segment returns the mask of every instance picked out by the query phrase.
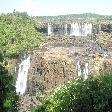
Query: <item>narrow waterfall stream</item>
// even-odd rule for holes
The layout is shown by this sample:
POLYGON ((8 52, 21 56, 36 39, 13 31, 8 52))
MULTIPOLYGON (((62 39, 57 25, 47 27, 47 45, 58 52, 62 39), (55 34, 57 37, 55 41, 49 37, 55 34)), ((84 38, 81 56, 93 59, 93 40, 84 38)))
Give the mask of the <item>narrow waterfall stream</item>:
POLYGON ((16 93, 20 93, 22 96, 24 94, 26 89, 27 83, 27 78, 28 70, 30 66, 30 56, 29 56, 23 60, 19 66, 18 77, 17 76, 16 87, 16 93))
POLYGON ((50 24, 48 22, 48 35, 51 35, 52 33, 52 29, 50 24))
POLYGON ((89 64, 87 63, 85 63, 84 73, 82 74, 84 74, 84 78, 87 79, 89 74, 89 67, 88 69, 89 64))
POLYGON ((77 66, 78 76, 81 76, 81 69, 79 60, 78 59, 77 66))
POLYGON ((79 60, 78 59, 77 66, 77 70, 78 76, 84 75, 84 78, 87 79, 89 74, 89 67, 88 69, 89 64, 87 63, 85 63, 83 67, 81 65, 79 60))

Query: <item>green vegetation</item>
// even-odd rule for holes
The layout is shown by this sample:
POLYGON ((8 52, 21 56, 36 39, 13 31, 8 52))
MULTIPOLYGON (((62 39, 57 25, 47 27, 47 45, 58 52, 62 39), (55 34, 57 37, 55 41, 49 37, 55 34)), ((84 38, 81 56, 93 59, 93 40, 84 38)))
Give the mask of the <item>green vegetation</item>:
POLYGON ((33 18, 27 15, 27 13, 23 12, 24 13, 16 12, 14 11, 13 13, 3 14, 0 15, 0 47, 3 51, 6 57, 7 56, 13 56, 17 55, 22 52, 26 50, 28 50, 35 47, 38 47, 39 45, 43 40, 42 35, 38 32, 36 30, 34 26, 34 22, 33 18))
POLYGON ((17 106, 18 96, 16 95, 14 83, 14 79, 13 77, 6 68, 7 63, 6 60, 6 59, 10 60, 10 57, 16 58, 20 53, 27 51, 33 48, 38 47, 43 41, 44 43, 44 39, 42 35, 42 34, 37 31, 34 26, 35 23, 32 17, 28 16, 27 13, 23 12, 24 13, 16 12, 14 11, 13 13, 3 14, 0 15, 0 112, 17 112, 17 106))
POLYGON ((9 74, 7 68, 6 70, 3 64, 3 60, 2 53, 0 53, 0 112, 16 112, 17 108, 17 106, 18 96, 16 95, 15 88, 13 84, 13 77, 9 74))
POLYGON ((89 13, 86 13, 82 14, 70 14, 66 15, 52 16, 45 16, 37 17, 38 20, 46 22, 59 22, 57 23, 62 22, 68 23, 71 22, 83 22, 81 23, 85 22, 89 22, 97 24, 102 23, 112 23, 112 16, 104 15, 95 14, 89 13))
MULTIPOLYGON (((88 22, 99 23, 103 21, 104 22, 112 22, 112 16, 105 16, 93 14, 89 13, 89 14, 74 15, 74 14, 70 15, 50 17, 38 17, 36 18, 28 16, 24 11, 24 13, 16 12, 14 11, 13 13, 3 14, 0 15, 0 112, 16 112, 17 110, 17 105, 18 97, 15 92, 15 88, 13 84, 14 80, 13 78, 5 67, 6 64, 4 60, 8 57, 14 57, 25 51, 27 51, 31 49, 39 46, 44 40, 44 39, 41 33, 40 33, 35 29, 34 25, 38 23, 38 19, 39 21, 66 22, 79 21, 88 22)), ((86 80, 82 78, 77 79, 73 81, 59 87, 53 91, 49 97, 44 99, 42 103, 44 104, 40 106, 35 109, 35 112, 111 112, 112 110, 112 71, 108 71, 103 74, 100 75, 102 76, 91 77, 86 80)), ((97 38, 98 42, 100 41, 97 38)), ((104 41, 102 42, 105 42, 105 38, 104 41)))
POLYGON ((35 111, 36 112, 111 112, 112 110, 112 71, 109 71, 104 73, 99 76, 92 77, 92 76, 85 80, 82 78, 75 79, 75 80, 64 85, 59 87, 56 89, 54 91, 48 98, 43 101, 43 105, 39 106, 35 111))

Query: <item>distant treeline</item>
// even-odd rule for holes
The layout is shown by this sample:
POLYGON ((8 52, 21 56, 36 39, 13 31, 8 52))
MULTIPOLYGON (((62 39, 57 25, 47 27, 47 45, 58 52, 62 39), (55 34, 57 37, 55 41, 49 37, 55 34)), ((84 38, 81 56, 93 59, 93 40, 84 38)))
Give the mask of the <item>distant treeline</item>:
POLYGON ((85 13, 81 14, 70 14, 66 15, 52 16, 37 16, 38 20, 46 22, 76 22, 74 21, 81 22, 86 22, 99 23, 97 24, 102 23, 112 23, 112 15, 108 16, 110 15, 102 15, 90 13, 85 13))

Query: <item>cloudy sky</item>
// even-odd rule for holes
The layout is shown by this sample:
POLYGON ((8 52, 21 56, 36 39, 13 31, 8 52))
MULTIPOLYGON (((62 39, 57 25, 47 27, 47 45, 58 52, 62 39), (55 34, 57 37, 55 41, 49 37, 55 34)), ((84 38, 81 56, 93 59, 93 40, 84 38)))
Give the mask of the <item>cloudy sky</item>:
POLYGON ((86 13, 90 13, 88 12, 94 13, 108 15, 112 15, 112 0, 0 0, 0 13, 5 12, 3 13, 13 12, 14 8, 15 9, 18 11, 24 12, 22 11, 24 11, 28 13, 29 15, 38 16, 58 15, 69 14, 73 14, 86 13))

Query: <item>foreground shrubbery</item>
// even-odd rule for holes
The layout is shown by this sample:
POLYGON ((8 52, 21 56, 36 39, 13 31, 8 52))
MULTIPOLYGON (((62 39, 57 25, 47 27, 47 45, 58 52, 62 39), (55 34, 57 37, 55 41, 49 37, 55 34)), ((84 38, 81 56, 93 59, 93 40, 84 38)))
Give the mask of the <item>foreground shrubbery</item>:
POLYGON ((15 88, 13 84, 13 77, 11 75, 10 76, 8 71, 4 66, 3 61, 4 61, 2 53, 0 51, 0 112, 16 112, 17 110, 17 106, 18 96, 16 95, 15 88))
POLYGON ((86 80, 85 80, 82 78, 80 78, 68 83, 67 84, 57 88, 49 97, 49 98, 44 101, 42 106, 38 107, 35 111, 36 112, 112 112, 112 71, 108 71, 103 74, 100 75, 102 76, 91 77, 86 80))
POLYGON ((13 84, 13 77, 10 75, 9 75, 7 70, 0 64, 0 112, 16 112, 17 110, 17 106, 16 106, 18 98, 17 94, 16 96, 15 88, 13 84))

